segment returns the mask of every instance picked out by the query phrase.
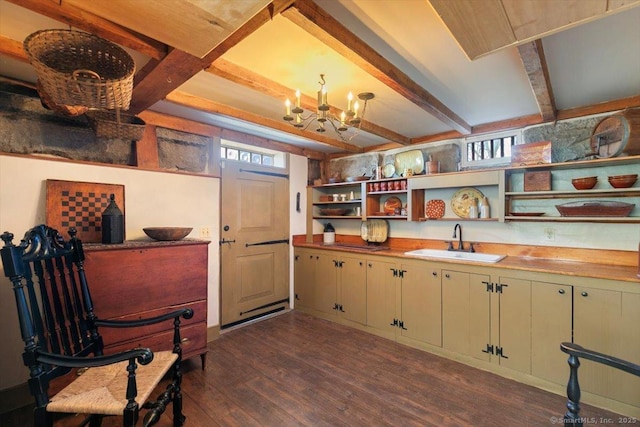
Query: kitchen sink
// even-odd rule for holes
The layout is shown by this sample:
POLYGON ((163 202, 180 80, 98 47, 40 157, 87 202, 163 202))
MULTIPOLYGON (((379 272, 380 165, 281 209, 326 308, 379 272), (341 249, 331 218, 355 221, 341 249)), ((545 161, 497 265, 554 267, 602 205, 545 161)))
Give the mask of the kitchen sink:
POLYGON ((404 253, 405 255, 429 258, 433 258, 457 260, 478 261, 476 262, 494 263, 499 261, 506 257, 506 255, 489 254, 485 253, 452 251, 432 249, 419 249, 417 250, 409 251, 404 253))

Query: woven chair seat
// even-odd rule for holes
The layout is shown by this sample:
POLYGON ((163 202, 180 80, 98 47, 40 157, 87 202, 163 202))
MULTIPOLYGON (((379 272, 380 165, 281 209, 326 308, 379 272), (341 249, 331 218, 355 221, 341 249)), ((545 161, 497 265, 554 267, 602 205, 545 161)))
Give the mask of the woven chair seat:
MULTIPOLYGON (((121 415, 127 403, 126 395, 127 381, 127 360, 111 365, 90 368, 52 398, 47 406, 47 411, 52 412, 114 415, 121 415)), ((154 352, 153 361, 147 365, 138 365, 136 376, 138 394, 136 399, 139 405, 143 404, 177 359, 177 354, 169 351, 154 352)))

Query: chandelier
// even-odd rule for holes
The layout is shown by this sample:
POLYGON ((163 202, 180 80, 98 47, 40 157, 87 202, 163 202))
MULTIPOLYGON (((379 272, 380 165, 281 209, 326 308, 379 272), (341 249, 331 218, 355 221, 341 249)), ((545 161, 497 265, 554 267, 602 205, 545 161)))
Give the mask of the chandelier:
POLYGON ((341 112, 340 116, 336 116, 330 112, 330 107, 327 101, 327 92, 325 84, 324 74, 320 74, 319 89, 317 93, 317 111, 304 116, 304 111, 301 107, 301 95, 299 90, 296 90, 295 97, 295 105, 292 106, 290 99, 285 100, 286 113, 283 119, 291 124, 295 127, 305 130, 315 121, 317 123, 316 132, 323 133, 327 130, 325 126, 328 123, 343 142, 347 142, 357 135, 360 129, 364 116, 366 110, 367 102, 375 97, 374 93, 366 92, 358 94, 358 98, 364 103, 360 111, 360 105, 358 101, 353 102, 353 96, 350 91, 347 98, 347 109, 341 112), (348 138, 342 134, 351 128, 355 128, 356 132, 348 138))

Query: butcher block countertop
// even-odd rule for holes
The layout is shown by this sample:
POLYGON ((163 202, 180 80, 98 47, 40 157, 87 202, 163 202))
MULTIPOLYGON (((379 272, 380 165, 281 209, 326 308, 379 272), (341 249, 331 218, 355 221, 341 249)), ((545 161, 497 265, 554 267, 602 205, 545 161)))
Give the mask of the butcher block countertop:
POLYGON ((478 266, 530 271, 588 278, 612 280, 640 283, 637 251, 628 251, 564 248, 488 243, 476 244, 476 252, 507 255, 507 257, 496 263, 491 263, 408 256, 403 253, 416 249, 446 249, 446 244, 440 240, 428 240, 397 238, 391 238, 381 246, 386 249, 371 250, 359 236, 337 235, 335 245, 326 245, 322 243, 322 235, 314 236, 314 242, 307 243, 304 236, 294 236, 293 243, 295 247, 330 250, 371 255, 396 257, 456 264, 470 264, 478 266), (349 246, 340 246, 341 243, 349 246))

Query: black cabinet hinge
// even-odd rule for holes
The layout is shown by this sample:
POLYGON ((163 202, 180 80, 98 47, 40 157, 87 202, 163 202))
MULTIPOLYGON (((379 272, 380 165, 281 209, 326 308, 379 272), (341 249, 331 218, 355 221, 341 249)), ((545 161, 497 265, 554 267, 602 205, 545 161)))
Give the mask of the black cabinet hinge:
POLYGON ((495 353, 496 355, 506 359, 509 356, 504 355, 504 352, 502 347, 496 347, 496 351, 495 353))
POLYGON ((403 321, 399 321, 398 323, 398 327, 404 330, 406 330, 408 329, 404 327, 404 323, 403 321))
POLYGON ((390 323, 390 326, 398 326, 398 319, 396 319, 394 318, 392 323, 390 323))
POLYGON ((390 268, 390 269, 393 273, 393 277, 398 277, 398 270, 393 268, 390 268))
POLYGON ((486 291, 489 292, 493 292, 494 289, 493 284, 492 282, 483 281, 482 283, 486 285, 486 291))
POLYGON ((509 286, 506 284, 496 284, 496 293, 502 293, 504 288, 509 286))
POLYGON ((404 278, 404 273, 408 272, 405 270, 400 270, 398 271, 398 275, 400 278, 404 278))
POLYGON ((487 344, 485 350, 480 350, 485 353, 494 354, 494 346, 489 344, 487 344))

